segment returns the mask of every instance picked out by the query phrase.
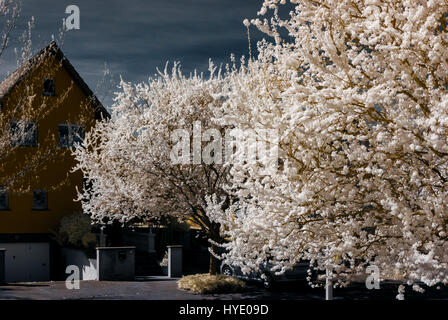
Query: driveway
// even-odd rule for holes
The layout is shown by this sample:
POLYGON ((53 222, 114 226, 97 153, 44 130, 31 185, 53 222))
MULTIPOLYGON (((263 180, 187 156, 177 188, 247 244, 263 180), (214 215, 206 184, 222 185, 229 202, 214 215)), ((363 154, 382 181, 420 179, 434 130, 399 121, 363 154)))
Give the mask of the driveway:
MULTIPOLYGON (((214 294, 198 295, 177 289, 177 279, 171 279, 163 277, 148 277, 139 281, 127 282, 97 281, 81 281, 79 290, 67 290, 64 282, 17 283, 0 286, 0 299, 51 300, 68 300, 72 299, 81 300, 209 300, 221 299, 226 300, 322 300, 324 296, 324 288, 312 289, 304 284, 291 284, 283 286, 272 292, 255 285, 249 285, 245 293, 225 294, 214 294)), ((381 284, 381 290, 367 290, 362 284, 354 285, 348 288, 334 290, 334 300, 394 300, 397 293, 397 284, 381 284)), ((407 291, 406 299, 439 299, 448 300, 448 289, 445 287, 439 290, 430 288, 424 295, 407 291)))
POLYGON ((107 281, 80 281, 80 289, 76 290, 67 290, 64 281, 52 282, 26 283, 16 283, 0 286, 0 300, 11 299, 42 300, 107 300, 209 300, 224 299, 228 300, 255 299, 273 299, 274 294, 278 298, 288 299, 288 293, 272 293, 257 286, 249 285, 247 289, 244 293, 230 294, 212 294, 200 295, 177 289, 177 279, 162 279, 158 278, 131 282, 119 281, 121 282, 107 281))

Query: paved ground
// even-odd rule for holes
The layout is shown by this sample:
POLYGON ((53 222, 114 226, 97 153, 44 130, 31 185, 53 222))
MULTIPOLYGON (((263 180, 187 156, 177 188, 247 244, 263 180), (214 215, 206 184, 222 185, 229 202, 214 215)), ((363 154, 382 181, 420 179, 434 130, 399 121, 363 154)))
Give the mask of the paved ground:
MULTIPOLYGON (((249 285, 245 293, 210 295, 197 295, 177 289, 177 284, 175 279, 156 277, 144 280, 131 282, 87 281, 81 281, 80 290, 67 290, 64 282, 26 283, 19 283, 0 286, 0 299, 54 300, 76 299, 81 300, 114 300, 118 299, 133 300, 193 300, 212 299, 235 300, 261 300, 265 299, 274 300, 322 300, 324 296, 324 289, 312 289, 303 284, 291 284, 287 286, 282 286, 273 291, 267 291, 258 286, 249 285)), ((361 285, 355 285, 350 288, 334 289, 334 296, 336 300, 395 300, 397 284, 382 284, 380 290, 367 290, 361 285)), ((410 293, 405 297, 409 300, 436 299, 448 300, 448 287, 440 290, 432 289, 423 295, 410 293)))

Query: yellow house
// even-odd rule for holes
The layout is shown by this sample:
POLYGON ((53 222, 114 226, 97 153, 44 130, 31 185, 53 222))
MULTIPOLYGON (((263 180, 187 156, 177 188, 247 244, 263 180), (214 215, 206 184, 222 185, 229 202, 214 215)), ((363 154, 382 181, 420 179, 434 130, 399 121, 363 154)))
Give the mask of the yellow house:
POLYGON ((76 194, 76 188, 81 189, 83 181, 81 173, 70 173, 75 163, 70 150, 100 117, 109 117, 108 113, 56 44, 52 42, 3 81, 0 85, 0 100, 1 112, 10 116, 9 125, 11 147, 6 157, 0 158, 0 244, 0 248, 6 248, 6 281, 48 281, 54 265, 52 254, 55 246, 51 239, 51 232, 57 230, 62 216, 81 212, 81 203, 74 201, 76 194), (22 130, 26 133, 19 138, 15 138, 15 133, 22 130))

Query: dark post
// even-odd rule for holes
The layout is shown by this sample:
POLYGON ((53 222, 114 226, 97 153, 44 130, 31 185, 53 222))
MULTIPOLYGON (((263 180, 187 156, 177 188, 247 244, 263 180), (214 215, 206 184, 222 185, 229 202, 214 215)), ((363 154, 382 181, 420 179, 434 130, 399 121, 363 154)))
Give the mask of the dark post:
POLYGON ((177 278, 182 277, 182 245, 171 245, 173 246, 168 246, 168 277, 171 278, 177 278))
POLYGON ((5 284, 5 261, 6 249, 4 249, 0 248, 0 285, 3 284, 5 284))

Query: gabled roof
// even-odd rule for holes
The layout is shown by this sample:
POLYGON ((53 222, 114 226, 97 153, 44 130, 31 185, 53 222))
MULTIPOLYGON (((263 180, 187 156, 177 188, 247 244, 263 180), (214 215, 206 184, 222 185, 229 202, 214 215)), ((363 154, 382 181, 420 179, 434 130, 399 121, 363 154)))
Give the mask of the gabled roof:
POLYGON ((105 117, 109 118, 110 115, 76 70, 66 57, 58 46, 54 40, 51 43, 27 61, 15 71, 6 78, 0 83, 0 102, 10 93, 38 63, 40 61, 49 54, 55 56, 62 64, 66 71, 70 74, 73 79, 80 87, 84 93, 91 101, 96 111, 100 112, 105 117))

